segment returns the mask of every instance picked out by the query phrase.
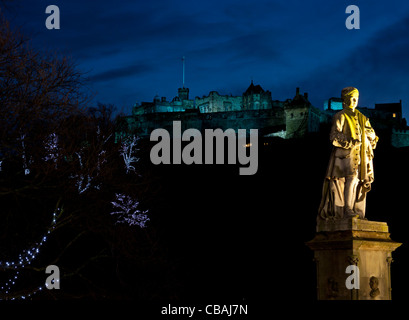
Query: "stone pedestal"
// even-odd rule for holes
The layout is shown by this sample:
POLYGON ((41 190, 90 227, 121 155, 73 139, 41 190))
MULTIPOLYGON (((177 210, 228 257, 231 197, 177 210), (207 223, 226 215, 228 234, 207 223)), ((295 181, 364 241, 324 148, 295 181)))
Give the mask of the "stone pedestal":
POLYGON ((391 272, 392 252, 402 244, 391 240, 387 223, 364 220, 356 218, 349 218, 344 220, 332 221, 318 221, 315 238, 305 244, 314 252, 314 259, 317 271, 317 290, 318 300, 391 300, 391 272), (354 273, 346 268, 351 265, 359 268, 351 267, 359 272, 359 289, 348 289, 346 284, 347 278, 354 273))

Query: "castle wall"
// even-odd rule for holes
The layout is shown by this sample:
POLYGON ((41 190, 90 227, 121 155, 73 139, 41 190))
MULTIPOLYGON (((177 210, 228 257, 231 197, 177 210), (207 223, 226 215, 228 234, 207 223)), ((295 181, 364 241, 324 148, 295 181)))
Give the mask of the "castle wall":
POLYGON ((284 112, 282 108, 274 108, 266 110, 245 110, 233 112, 222 112, 203 115, 203 128, 215 129, 220 128, 224 130, 231 128, 236 129, 246 129, 248 134, 250 129, 259 129, 259 135, 263 135, 281 130, 286 127, 285 126, 284 112))
POLYGON ((274 108, 267 110, 253 110, 228 112, 206 113, 199 113, 196 109, 195 111, 171 113, 153 113, 133 116, 128 122, 130 126, 130 130, 135 132, 142 137, 148 137, 154 129, 161 128, 165 129, 172 134, 173 126, 173 121, 181 121, 182 131, 191 128, 195 128, 202 132, 206 129, 215 129, 219 128, 223 130, 230 129, 246 129, 248 134, 250 129, 258 129, 260 135, 263 135, 285 129, 285 123, 284 112, 282 108, 274 108))
POLYGON ((321 112, 317 108, 310 106, 309 110, 308 111, 308 132, 319 132, 320 128, 321 120, 321 112))
POLYGON ((391 138, 391 142, 392 146, 399 148, 400 147, 408 147, 409 145, 409 130, 399 130, 393 129, 392 132, 391 138))
POLYGON ((219 95, 216 91, 211 91, 208 96, 203 96, 202 98, 196 97, 195 102, 196 102, 196 106, 200 111, 202 113, 222 112, 229 111, 237 111, 241 110, 242 102, 242 98, 243 97, 239 96, 219 95))
POLYGON ((177 104, 172 104, 168 102, 167 103, 159 102, 161 103, 156 103, 153 110, 154 113, 173 112, 181 112, 185 111, 186 107, 180 102, 177 104))
MULTIPOLYGON (((132 115, 139 115, 153 113, 160 113, 179 112, 183 112, 186 110, 195 108, 195 100, 183 99, 179 97, 175 97, 172 101, 167 101, 164 96, 161 100, 158 96, 154 98, 153 102, 144 102, 140 105, 135 105, 132 110, 132 115)), ((188 97, 188 93, 186 94, 180 92, 182 90, 189 90, 187 89, 179 89, 179 94, 183 98, 188 97)))
POLYGON ((244 110, 251 110, 268 109, 272 107, 272 101, 271 94, 268 90, 267 92, 250 94, 246 95, 243 95, 243 101, 242 105, 244 110))
POLYGON ((298 107, 285 108, 286 130, 286 138, 289 139, 293 138, 302 137, 307 132, 308 126, 308 118, 309 108, 305 106, 298 107))

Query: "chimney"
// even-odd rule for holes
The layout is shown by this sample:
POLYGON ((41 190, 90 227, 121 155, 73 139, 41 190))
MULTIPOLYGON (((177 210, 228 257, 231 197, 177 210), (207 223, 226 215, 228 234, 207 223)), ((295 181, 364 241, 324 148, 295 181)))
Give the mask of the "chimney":
POLYGON ((308 94, 306 91, 304 94, 304 97, 307 101, 308 99, 308 94))
POLYGON ((300 89, 298 86, 296 89, 296 95, 298 98, 300 89))

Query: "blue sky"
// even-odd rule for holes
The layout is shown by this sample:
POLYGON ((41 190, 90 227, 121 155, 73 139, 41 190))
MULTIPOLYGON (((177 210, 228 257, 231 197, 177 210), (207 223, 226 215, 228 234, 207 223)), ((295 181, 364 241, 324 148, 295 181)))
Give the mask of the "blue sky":
POLYGON ((308 92, 311 102, 320 109, 325 99, 339 95, 342 87, 355 86, 361 91, 360 105, 370 107, 377 103, 403 101, 404 117, 409 117, 409 2, 402 0, 377 1, 349 0, 272 1, 262 0, 245 1, 239 0, 174 1, 166 0, 135 1, 125 0, 118 1, 108 0, 90 1, 82 0, 6 1, 7 7, 3 12, 13 25, 31 38, 33 47, 70 56, 89 77, 89 85, 95 96, 95 101, 114 104, 128 114, 135 102, 152 101, 155 94, 173 99, 182 83, 182 56, 186 57, 186 86, 190 88, 190 97, 207 95, 212 89, 222 94, 242 95, 252 80, 271 92, 273 99, 283 100, 294 96, 296 86, 303 92, 308 92), (47 30, 45 8, 52 3, 60 8, 61 30, 47 30), (345 27, 346 7, 352 3, 360 8, 360 30, 349 30, 345 27))

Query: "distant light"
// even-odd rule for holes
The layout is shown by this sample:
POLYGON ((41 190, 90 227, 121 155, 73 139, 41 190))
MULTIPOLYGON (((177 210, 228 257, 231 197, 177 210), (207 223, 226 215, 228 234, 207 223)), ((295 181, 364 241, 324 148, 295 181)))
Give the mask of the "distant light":
POLYGON ((396 113, 393 113, 392 117, 393 115, 393 118, 396 118, 396 113))

